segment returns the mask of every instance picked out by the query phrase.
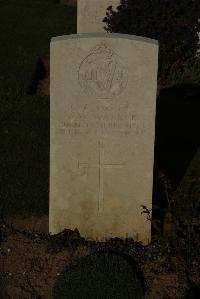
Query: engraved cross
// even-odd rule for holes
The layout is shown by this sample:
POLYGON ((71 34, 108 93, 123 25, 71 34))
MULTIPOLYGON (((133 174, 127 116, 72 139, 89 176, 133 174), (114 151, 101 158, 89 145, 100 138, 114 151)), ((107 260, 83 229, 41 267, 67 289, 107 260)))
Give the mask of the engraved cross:
POLYGON ((104 169, 118 169, 123 167, 125 165, 123 164, 105 164, 104 161, 104 145, 102 141, 99 141, 99 153, 98 164, 93 164, 89 165, 88 163, 80 163, 78 160, 78 168, 96 168, 100 171, 98 171, 99 183, 99 192, 98 207, 98 211, 103 211, 104 197, 104 169))

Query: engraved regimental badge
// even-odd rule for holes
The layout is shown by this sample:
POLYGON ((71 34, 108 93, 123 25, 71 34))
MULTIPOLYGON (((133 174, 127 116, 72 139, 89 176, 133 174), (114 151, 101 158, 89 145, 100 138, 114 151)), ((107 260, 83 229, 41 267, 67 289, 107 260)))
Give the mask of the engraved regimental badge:
POLYGON ((82 61, 79 68, 78 75, 79 82, 85 93, 93 96, 97 99, 111 99, 117 96, 123 92, 126 86, 128 78, 128 73, 126 68, 121 58, 113 52, 114 51, 104 42, 99 45, 95 47, 91 53, 82 61))

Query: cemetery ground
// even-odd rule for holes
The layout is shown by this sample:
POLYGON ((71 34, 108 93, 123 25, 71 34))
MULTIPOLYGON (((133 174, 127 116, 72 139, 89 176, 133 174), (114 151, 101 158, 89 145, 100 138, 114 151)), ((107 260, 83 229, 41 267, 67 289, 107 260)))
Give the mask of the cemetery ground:
MULTIPOLYGON (((4 299, 9 298, 50 298, 53 286, 60 273, 66 265, 71 263, 75 257, 85 256, 95 252, 113 251, 130 256, 137 264, 142 273, 141 277, 146 291, 145 298, 153 299, 184 298, 189 288, 200 284, 199 246, 200 248, 198 211, 199 193, 199 171, 195 170, 191 179, 196 186, 193 190, 189 184, 189 197, 185 194, 176 193, 177 187, 192 157, 195 153, 198 136, 198 130, 191 125, 191 131, 186 134, 191 136, 190 144, 194 141, 193 147, 189 149, 190 155, 185 158, 182 150, 183 160, 177 160, 181 155, 178 148, 177 155, 166 156, 166 160, 161 163, 166 172, 153 180, 164 190, 159 192, 154 190, 155 197, 160 196, 163 201, 158 202, 154 199, 155 206, 161 206, 159 213, 154 213, 152 223, 153 233, 152 242, 146 247, 130 239, 122 240, 117 238, 102 242, 87 241, 79 235, 79 231, 71 231, 67 229, 58 235, 52 236, 48 234, 49 168, 49 96, 40 96, 35 93, 33 78, 36 64, 40 62, 40 57, 48 57, 50 38, 54 36, 75 33, 76 29, 75 18, 77 9, 70 7, 64 7, 52 0, 25 1, 3 0, 0 4, 0 16, 2 27, 0 38, 1 42, 0 54, 1 62, 0 85, 0 119, 1 123, 0 172, 0 211, 1 215, 0 232, 0 267, 1 271, 0 298, 4 299), (173 169, 176 159, 179 166, 173 169), (187 198, 190 202, 187 210, 187 198), (160 225, 159 220, 165 224, 160 225), (182 212, 184 202, 184 214, 182 212)), ((171 143, 171 138, 160 141, 162 151, 173 151, 172 146, 168 148, 166 142, 171 143)), ((187 80, 197 78, 197 74, 190 68, 187 80)), ((173 126, 165 125, 165 130, 173 131, 173 126)), ((45 78, 45 69, 43 74, 39 72, 37 78, 45 78)), ((194 96, 199 98, 199 86, 194 96)), ((163 161, 164 154, 160 154, 159 159, 163 161)), ((176 90, 169 95, 177 96, 176 90)), ((152 216, 146 211, 150 222, 152 216)))

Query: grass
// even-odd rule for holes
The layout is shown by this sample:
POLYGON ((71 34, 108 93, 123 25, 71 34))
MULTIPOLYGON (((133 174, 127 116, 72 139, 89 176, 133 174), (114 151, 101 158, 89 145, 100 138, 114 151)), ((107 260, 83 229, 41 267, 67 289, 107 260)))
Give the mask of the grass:
POLYGON ((1 144, 0 151, 0 210, 1 216, 16 214, 48 214, 49 166, 49 97, 43 97, 27 95, 27 89, 31 81, 36 62, 39 56, 44 56, 49 54, 50 37, 61 35, 75 33, 76 31, 76 9, 60 5, 54 0, 0 0, 0 20, 1 18, 0 41, 1 45, 0 50, 0 131, 1 144))

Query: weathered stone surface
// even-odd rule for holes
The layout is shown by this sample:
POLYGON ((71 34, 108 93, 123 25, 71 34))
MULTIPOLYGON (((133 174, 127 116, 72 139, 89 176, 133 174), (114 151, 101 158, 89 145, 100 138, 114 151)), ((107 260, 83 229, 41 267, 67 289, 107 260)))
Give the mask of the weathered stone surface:
POLYGON ((105 32, 104 25, 105 27, 105 23, 101 22, 106 15, 106 11, 108 7, 112 5, 115 9, 120 3, 120 0, 78 0, 78 4, 77 25, 77 32, 80 33, 90 33, 101 32, 105 32))
POLYGON ((127 35, 98 33, 74 35, 53 38, 51 42, 51 66, 50 71, 51 85, 50 89, 51 115, 50 186, 50 232, 57 233, 66 228, 73 229, 78 228, 82 236, 89 239, 102 240, 111 237, 131 237, 146 244, 150 240, 151 224, 141 212, 141 204, 151 210, 154 145, 154 137, 158 51, 157 41, 150 39, 127 35))

